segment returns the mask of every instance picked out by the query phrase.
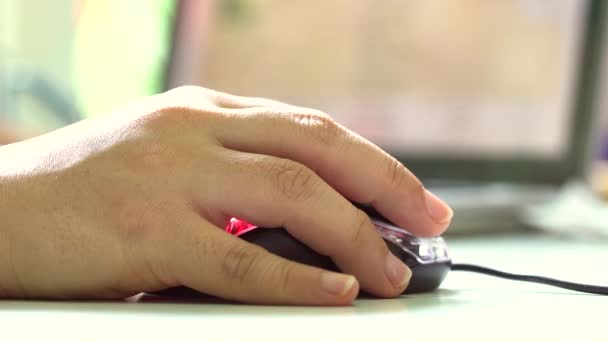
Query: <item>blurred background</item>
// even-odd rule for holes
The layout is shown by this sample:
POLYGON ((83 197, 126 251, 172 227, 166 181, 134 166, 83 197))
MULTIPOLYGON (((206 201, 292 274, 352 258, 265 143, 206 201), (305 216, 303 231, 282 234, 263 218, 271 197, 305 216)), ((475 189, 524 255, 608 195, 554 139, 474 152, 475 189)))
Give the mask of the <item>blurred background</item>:
MULTIPOLYGON (((602 92, 608 79, 608 70, 603 63, 603 11, 601 1, 571 0, 512 0, 498 1, 464 0, 439 1, 391 0, 330 1, 318 0, 90 0, 70 1, 0 0, 0 142, 10 142, 40 134, 88 117, 101 115, 128 101, 183 84, 195 84, 240 95, 268 97, 324 110, 348 127, 393 153, 428 182, 456 179, 474 183, 488 195, 488 186, 479 187, 480 181, 494 189, 503 182, 525 188, 525 199, 502 186, 482 199, 467 182, 464 201, 494 205, 491 222, 496 223, 496 214, 522 217, 521 204, 548 192, 555 199, 554 189, 575 180, 591 185, 593 194, 604 193, 603 159, 608 159, 604 135, 608 104, 602 92)), ((444 192, 457 208, 463 192, 455 192, 444 192)))
POLYGON ((205 55, 193 81, 233 92, 274 97, 325 109, 341 122, 382 145, 394 149, 408 149, 415 153, 508 154, 557 155, 564 147, 570 96, 581 30, 582 0, 541 1, 491 1, 461 0, 448 2, 428 1, 302 1, 224 1, 215 22, 202 36, 205 55))

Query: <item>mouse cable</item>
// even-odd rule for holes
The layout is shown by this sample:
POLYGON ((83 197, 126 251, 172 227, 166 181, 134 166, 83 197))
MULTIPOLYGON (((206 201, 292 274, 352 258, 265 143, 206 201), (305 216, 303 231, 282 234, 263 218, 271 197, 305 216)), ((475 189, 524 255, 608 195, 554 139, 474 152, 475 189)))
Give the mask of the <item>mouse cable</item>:
POLYGON ((529 282, 539 283, 579 292, 603 295, 608 295, 608 287, 576 283, 549 278, 541 276, 516 274, 504 272, 481 266, 469 264, 451 264, 451 271, 462 271, 479 273, 511 280, 529 282))

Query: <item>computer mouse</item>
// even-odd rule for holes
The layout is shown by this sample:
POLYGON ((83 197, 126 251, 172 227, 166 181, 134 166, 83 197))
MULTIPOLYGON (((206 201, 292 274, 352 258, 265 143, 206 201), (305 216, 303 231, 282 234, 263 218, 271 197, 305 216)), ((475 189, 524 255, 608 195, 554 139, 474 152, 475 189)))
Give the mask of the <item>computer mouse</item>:
MULTIPOLYGON (((449 271, 452 263, 445 240, 441 237, 422 238, 415 236, 391 223, 372 208, 358 205, 363 210, 367 213, 390 250, 412 270, 412 276, 409 284, 403 293, 408 294, 427 292, 437 289, 443 281, 449 271)), ((233 219, 230 225, 226 226, 226 231, 247 241, 262 247, 272 253, 293 261, 334 271, 340 271, 331 258, 320 254, 293 237, 284 228, 268 228, 258 227, 233 219)), ((196 291, 182 287, 163 291, 159 294, 182 297, 189 297, 197 295, 196 291)), ((362 291, 363 295, 370 295, 362 291)))

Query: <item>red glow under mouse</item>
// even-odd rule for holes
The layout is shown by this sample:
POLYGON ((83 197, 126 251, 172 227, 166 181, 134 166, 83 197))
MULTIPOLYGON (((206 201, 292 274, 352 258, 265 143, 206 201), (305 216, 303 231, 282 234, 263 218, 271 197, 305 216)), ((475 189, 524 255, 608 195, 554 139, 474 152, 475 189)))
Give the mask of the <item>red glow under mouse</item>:
POLYGON ((244 234, 257 228, 258 227, 252 224, 251 224, 246 221, 235 218, 231 218, 230 221, 225 228, 225 231, 230 234, 236 236, 240 236, 244 234))

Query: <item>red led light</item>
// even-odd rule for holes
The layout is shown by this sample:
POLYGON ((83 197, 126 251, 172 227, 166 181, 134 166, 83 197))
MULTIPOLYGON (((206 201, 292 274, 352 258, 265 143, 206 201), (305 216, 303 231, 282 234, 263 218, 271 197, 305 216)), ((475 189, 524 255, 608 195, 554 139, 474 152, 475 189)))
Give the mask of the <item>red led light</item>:
POLYGON ((246 221, 235 218, 231 218, 228 224, 225 228, 226 232, 232 235, 239 236, 256 228, 258 227, 256 226, 251 224, 246 221))

